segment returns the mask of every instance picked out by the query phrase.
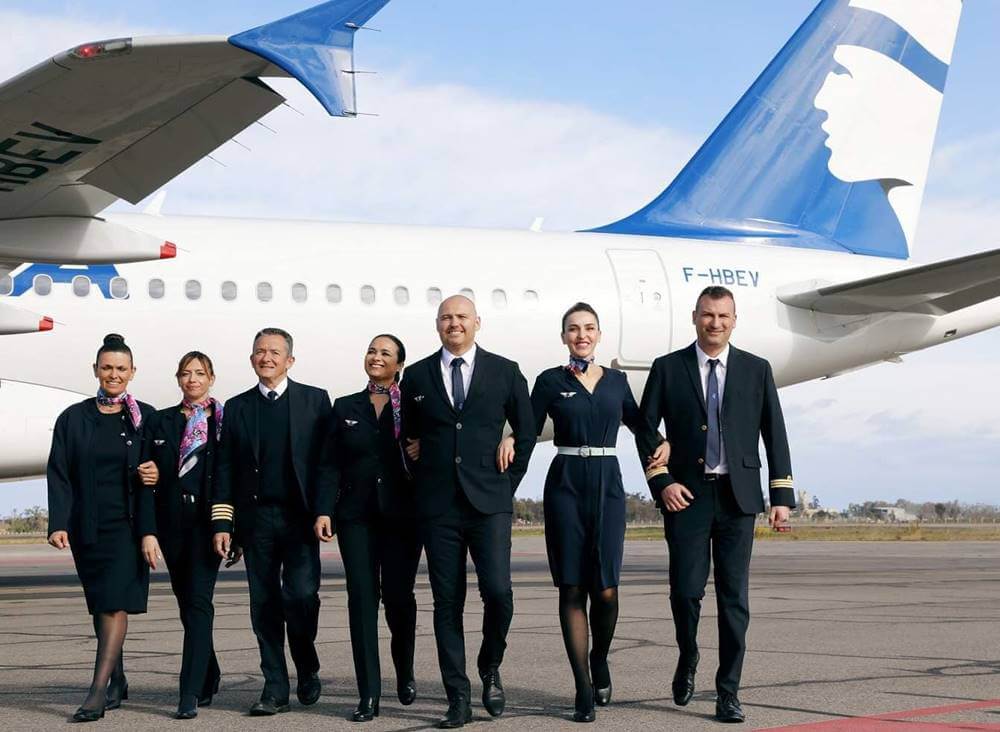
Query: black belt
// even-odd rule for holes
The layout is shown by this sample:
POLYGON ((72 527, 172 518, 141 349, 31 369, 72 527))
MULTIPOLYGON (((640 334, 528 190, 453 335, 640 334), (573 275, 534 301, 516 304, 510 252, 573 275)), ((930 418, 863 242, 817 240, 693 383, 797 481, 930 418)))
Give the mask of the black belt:
POLYGON ((707 482, 725 481, 729 481, 729 474, 705 473, 703 476, 703 480, 707 482))

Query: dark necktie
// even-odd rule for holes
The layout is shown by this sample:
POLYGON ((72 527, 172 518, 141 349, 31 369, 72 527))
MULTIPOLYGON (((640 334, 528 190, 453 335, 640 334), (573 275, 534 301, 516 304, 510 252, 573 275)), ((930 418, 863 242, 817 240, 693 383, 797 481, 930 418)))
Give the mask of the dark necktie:
POLYGON ((453 404, 456 410, 461 410, 464 404, 465 398, 465 393, 464 382, 461 368, 465 363, 463 358, 459 357, 453 360, 451 364, 452 374, 451 372, 453 404))
POLYGON ((278 395, 276 391, 272 390, 270 390, 267 395, 269 400, 271 401, 275 401, 278 397, 278 395))
POLYGON ((706 463, 709 469, 715 469, 721 461, 721 432, 719 386, 716 369, 719 363, 719 359, 708 359, 710 369, 707 382, 706 406, 708 415, 707 424, 708 429, 707 434, 706 463))

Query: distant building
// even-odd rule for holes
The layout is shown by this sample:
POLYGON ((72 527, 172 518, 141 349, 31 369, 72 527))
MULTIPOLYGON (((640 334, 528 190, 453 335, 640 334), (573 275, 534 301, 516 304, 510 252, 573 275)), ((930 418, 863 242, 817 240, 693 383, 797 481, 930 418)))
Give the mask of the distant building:
POLYGON ((871 509, 878 520, 894 523, 907 523, 919 521, 919 517, 910 513, 903 508, 887 506, 876 506, 871 509))

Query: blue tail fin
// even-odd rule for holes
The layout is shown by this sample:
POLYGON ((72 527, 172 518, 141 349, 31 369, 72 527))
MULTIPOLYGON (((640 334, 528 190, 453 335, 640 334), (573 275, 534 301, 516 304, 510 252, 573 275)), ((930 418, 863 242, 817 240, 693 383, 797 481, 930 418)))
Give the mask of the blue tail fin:
POLYGON ((643 209, 621 220, 594 230, 598 232, 762 241, 780 245, 835 250, 894 258, 908 258, 917 222, 949 65, 963 0, 823 0, 665 191, 643 209))
POLYGON ((354 82, 353 45, 354 33, 377 13, 390 0, 331 0, 301 12, 230 37, 229 42, 237 47, 258 55, 279 67, 300 81, 317 99, 332 116, 352 116, 357 113, 354 82))

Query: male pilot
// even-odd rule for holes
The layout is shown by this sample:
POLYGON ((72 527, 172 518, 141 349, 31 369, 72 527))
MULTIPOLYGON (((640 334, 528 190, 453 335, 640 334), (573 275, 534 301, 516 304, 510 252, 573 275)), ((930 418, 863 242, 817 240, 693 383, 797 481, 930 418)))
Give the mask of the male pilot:
POLYGON ((304 705, 314 704, 320 697, 319 663, 314 644, 318 626, 320 569, 319 544, 312 530, 314 476, 332 406, 327 391, 291 381, 287 375, 294 362, 292 335, 278 328, 265 328, 255 335, 250 361, 259 381, 254 387, 226 402, 212 513, 215 551, 224 557, 230 552, 232 532, 243 549, 249 587, 252 626, 258 642, 265 684, 259 700, 249 709, 252 716, 266 716, 288 711, 290 687, 284 649, 285 633, 297 674, 297 698, 304 705))
POLYGON ((758 445, 762 436, 770 474, 770 525, 775 528, 787 521, 790 508, 795 505, 786 432, 770 363, 728 344, 736 322, 734 295, 725 287, 713 286, 700 292, 692 317, 697 335, 695 344, 655 359, 642 397, 641 411, 649 429, 636 434, 640 456, 650 455, 656 445, 646 444, 663 420, 671 450, 668 466, 648 469, 646 475, 653 498, 664 514, 665 536, 669 551, 670 601, 680 655, 672 685, 674 701, 683 707, 691 700, 698 661, 697 629, 711 558, 714 562, 719 634, 719 666, 716 676, 716 720, 739 723, 746 720, 738 698, 749 620, 748 579, 755 515, 764 510, 759 474, 761 467, 758 445))
POLYGON ((472 300, 460 295, 443 300, 437 313, 437 329, 443 348, 407 368, 402 383, 405 431, 409 439, 420 439, 419 460, 413 465, 418 518, 421 524, 434 602, 434 623, 439 663, 450 706, 438 727, 455 729, 471 721, 471 687, 466 671, 463 625, 467 556, 471 553, 484 606, 483 637, 476 665, 483 684, 482 701, 490 716, 499 716, 504 711, 505 697, 499 670, 513 613, 510 561, 513 496, 525 472, 536 440, 534 418, 526 382, 516 363, 477 347, 475 339, 481 323, 472 300), (496 466, 496 453, 506 422, 510 422, 515 442, 515 460, 503 474, 496 466))

